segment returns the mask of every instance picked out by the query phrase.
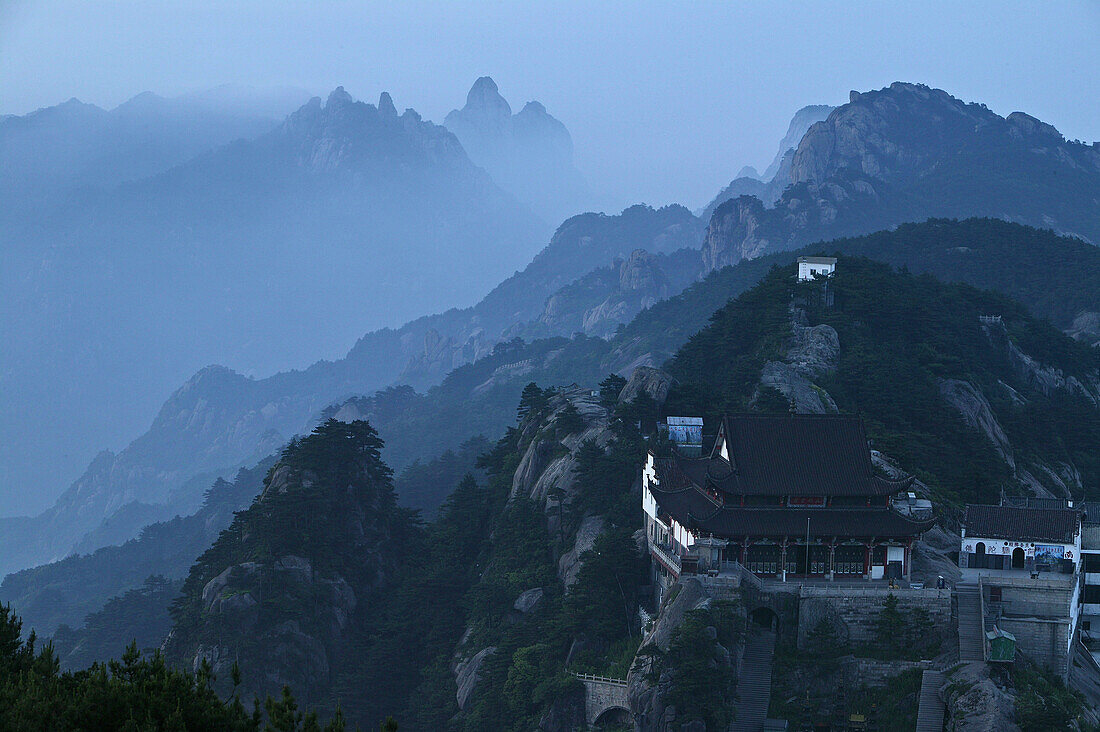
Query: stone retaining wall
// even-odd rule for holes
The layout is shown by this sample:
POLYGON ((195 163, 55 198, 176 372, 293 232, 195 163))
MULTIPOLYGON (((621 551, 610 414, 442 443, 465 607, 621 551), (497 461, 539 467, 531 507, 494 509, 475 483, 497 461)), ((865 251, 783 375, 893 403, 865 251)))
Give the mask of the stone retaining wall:
POLYGON ((835 627, 842 643, 856 645, 874 640, 877 620, 888 594, 893 594, 898 600, 898 609, 903 613, 915 608, 926 610, 934 624, 941 627, 951 624, 951 590, 930 588, 917 590, 909 589, 861 588, 846 586, 842 587, 801 587, 799 593, 797 644, 800 649, 804 648, 807 634, 824 619, 835 627))

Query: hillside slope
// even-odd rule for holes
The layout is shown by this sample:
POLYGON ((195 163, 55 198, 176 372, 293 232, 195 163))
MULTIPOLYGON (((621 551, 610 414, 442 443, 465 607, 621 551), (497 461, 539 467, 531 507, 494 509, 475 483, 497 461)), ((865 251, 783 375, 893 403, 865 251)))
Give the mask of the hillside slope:
POLYGON ((303 700, 327 702, 333 678, 340 672, 340 660, 350 623, 389 582, 411 538, 420 529, 411 512, 397 507, 389 468, 380 460, 381 441, 368 423, 329 420, 308 436, 288 446, 265 481, 263 492, 197 560, 184 583, 182 595, 172 607, 173 628, 164 645, 168 660, 185 667, 197 669, 205 658, 226 688, 231 665, 238 663, 244 670, 246 695, 276 693, 288 683, 303 700))
MULTIPOLYGON (((326 405, 356 394, 369 394, 394 382, 411 383, 422 390, 440 381, 451 370, 489 355, 498 341, 539 318, 552 294, 594 270, 616 262, 632 260, 640 247, 646 249, 645 268, 651 278, 622 276, 586 289, 588 297, 560 310, 555 321, 539 324, 539 335, 571 335, 588 312, 587 329, 604 333, 632 317, 642 306, 674 293, 676 284, 695 277, 698 263, 685 260, 683 248, 697 246, 702 236, 702 223, 681 206, 654 209, 636 205, 615 216, 584 214, 565 221, 547 246, 522 270, 503 281, 475 306, 418 319, 397 330, 385 329, 364 335, 342 360, 318 362, 306 370, 282 372, 263 379, 251 379, 220 366, 201 369, 165 402, 148 430, 119 453, 101 453, 48 511, 32 519, 0 519, 0 574, 63 556, 87 535, 82 551, 130 539, 144 524, 195 511, 209 481, 255 463, 307 429, 326 405), (609 306, 595 313, 600 302, 609 306)), ((418 453, 393 463, 401 468, 408 459, 433 456, 418 453)))
POLYGON ((703 414, 714 425, 721 412, 752 408, 817 412, 843 411, 862 414, 875 447, 896 461, 902 469, 921 477, 947 504, 996 501, 1002 489, 1010 493, 1082 499, 1094 496, 1100 483, 1100 464, 1094 448, 1100 443, 1100 352, 1072 340, 1004 295, 903 272, 865 259, 840 257, 836 274, 826 282, 795 283, 793 266, 773 269, 761 283, 717 312, 709 325, 688 341, 667 367, 677 381, 667 401, 672 413, 703 414))

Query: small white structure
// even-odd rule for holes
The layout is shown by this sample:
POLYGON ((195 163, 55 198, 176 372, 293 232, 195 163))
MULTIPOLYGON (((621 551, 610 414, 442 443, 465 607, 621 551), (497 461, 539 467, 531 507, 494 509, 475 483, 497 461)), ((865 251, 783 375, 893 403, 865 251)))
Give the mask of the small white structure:
POLYGON ((691 417, 667 416, 666 423, 669 439, 679 445, 701 446, 702 440, 703 421, 702 417, 691 417))
POLYGON ((798 265, 798 281, 810 281, 814 279, 816 275, 829 276, 835 271, 837 259, 834 257, 800 256, 797 261, 798 265))

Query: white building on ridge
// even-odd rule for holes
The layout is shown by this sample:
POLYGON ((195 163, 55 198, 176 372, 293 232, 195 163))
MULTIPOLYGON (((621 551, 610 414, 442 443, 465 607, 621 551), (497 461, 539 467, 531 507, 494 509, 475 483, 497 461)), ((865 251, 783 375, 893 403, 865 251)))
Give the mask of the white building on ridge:
POLYGON ((809 281, 814 279, 816 275, 829 276, 835 271, 837 261, 836 257, 803 256, 799 256, 797 261, 798 265, 798 281, 809 281))

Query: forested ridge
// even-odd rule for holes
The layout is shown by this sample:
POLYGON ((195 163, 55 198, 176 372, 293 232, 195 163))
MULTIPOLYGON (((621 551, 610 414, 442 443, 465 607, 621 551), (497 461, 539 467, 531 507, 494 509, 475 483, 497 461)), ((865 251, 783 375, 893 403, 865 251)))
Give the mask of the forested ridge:
POLYGON ((792 266, 774 268, 761 283, 715 313, 709 325, 690 339, 667 366, 678 382, 669 394, 668 408, 674 413, 701 414, 714 426, 720 413, 751 408, 787 409, 787 403, 759 384, 764 363, 784 359, 796 310, 805 314, 808 327, 825 325, 835 330, 840 345, 834 367, 813 384, 828 394, 841 411, 862 415, 875 448, 898 461, 903 469, 921 476, 948 503, 998 500, 999 492, 1022 493, 1019 471, 1027 468, 1056 495, 1063 492, 1041 466, 1051 468, 1069 485, 1071 474, 1081 476, 1068 486, 1076 499, 1100 496, 1100 463, 1094 449, 1100 442, 1100 411, 1096 404, 1100 351, 1074 341, 1006 295, 961 284, 946 284, 928 275, 918 275, 865 259, 842 256, 828 281, 795 283, 792 266), (944 395, 944 384, 969 384, 979 404, 983 399, 1008 439, 1018 476, 988 436, 966 420, 944 395), (1076 379, 1082 388, 1077 390, 1068 379, 1076 379), (983 324, 983 315, 998 320, 983 324))
MULTIPOLYGON (((1009 224, 977 220, 923 224, 806 250, 841 254, 834 277, 798 284, 790 255, 720 270, 679 296, 645 311, 609 341, 583 337, 504 342, 490 357, 456 370, 426 396, 397 387, 353 402, 407 446, 413 436, 446 449, 467 430, 492 433, 493 425, 508 425, 498 441, 472 440, 432 461, 413 463, 400 480, 422 509, 447 496, 430 522, 400 504, 391 471, 382 460, 383 437, 371 422, 324 419, 313 434, 290 443, 277 460, 212 490, 209 500, 247 490, 264 473, 261 494, 195 563, 172 610, 167 660, 177 668, 199 669, 199 676, 172 676, 157 658, 127 655, 119 667, 67 676, 40 661, 56 703, 68 704, 90 680, 147 674, 170 680, 169 692, 216 700, 206 686, 229 698, 278 697, 284 684, 323 720, 340 713, 370 729, 391 714, 405 730, 527 729, 577 713, 581 691, 572 671, 625 676, 641 640, 637 611, 646 574, 633 533, 642 525, 635 481, 653 423, 662 414, 702 414, 710 436, 723 411, 788 411, 790 402, 760 379, 766 365, 787 359, 795 329, 828 327, 840 345, 829 367, 812 384, 841 410, 862 415, 875 448, 927 484, 948 514, 965 501, 995 501, 1000 492, 1025 492, 1030 478, 1050 493, 1090 499, 1100 495, 1100 412, 1095 404, 1100 352, 1073 340, 1049 323, 1038 304, 916 272, 931 267, 941 248, 983 250, 973 270, 953 268, 956 279, 979 279, 1004 249, 995 232, 1004 226, 1020 263, 1044 259, 1055 280, 1084 291, 1073 307, 1091 308, 1091 249, 1075 253, 1078 242, 1009 224), (687 340, 664 366, 674 380, 663 408, 642 392, 629 404, 617 399, 626 381, 608 374, 610 360, 644 338, 648 348, 677 341, 687 340), (576 495, 531 497, 516 489, 521 464, 529 453, 550 459, 573 455, 576 495), (943 384, 968 384, 1007 436, 1007 452, 946 399, 943 384), (590 517, 602 520, 598 535, 567 583, 560 560, 590 517), (567 389, 536 386, 603 381, 596 409, 578 413, 567 389), (842 252, 896 247, 911 252, 902 269, 842 252), (462 692, 460 668, 484 650, 473 691, 462 692), (604 442, 577 440, 601 421, 604 442), (536 589, 538 599, 521 612, 518 598, 536 589)), ((155 579, 89 616, 85 634, 67 630, 56 640, 74 660, 122 654, 124 629, 110 627, 113 619, 139 613, 150 620, 140 646, 153 648, 171 583, 155 579)), ((706 617, 689 622, 661 662, 674 669, 702 649, 737 641, 705 638, 706 617)), ((673 696, 714 700, 684 710, 714 724, 728 719, 719 674, 710 688, 674 687, 673 696)), ((1010 278, 1007 264, 1000 281, 1024 297, 1038 286, 1030 276, 1010 278)))

